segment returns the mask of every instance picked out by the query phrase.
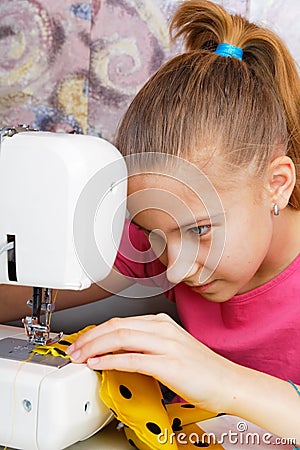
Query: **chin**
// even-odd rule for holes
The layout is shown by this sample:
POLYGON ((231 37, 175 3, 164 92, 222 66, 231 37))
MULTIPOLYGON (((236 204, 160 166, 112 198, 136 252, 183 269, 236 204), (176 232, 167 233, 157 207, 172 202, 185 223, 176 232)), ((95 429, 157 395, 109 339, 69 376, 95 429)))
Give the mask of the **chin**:
POLYGON ((226 289, 222 288, 222 280, 215 280, 213 281, 203 285, 195 286, 191 286, 191 290, 201 295, 201 296, 209 301, 217 303, 222 303, 227 301, 236 293, 226 293, 226 289), (220 285, 221 282, 221 287, 220 285))
POLYGON ((205 298, 206 300, 217 303, 223 303, 231 299, 235 294, 231 295, 227 295, 222 292, 220 293, 212 293, 205 292, 201 293, 201 296, 205 298))

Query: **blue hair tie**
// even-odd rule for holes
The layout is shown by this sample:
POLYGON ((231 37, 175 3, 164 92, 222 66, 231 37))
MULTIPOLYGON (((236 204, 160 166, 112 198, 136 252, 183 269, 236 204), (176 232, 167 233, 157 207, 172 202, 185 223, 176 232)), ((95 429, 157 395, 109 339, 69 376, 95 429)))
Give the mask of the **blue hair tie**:
POLYGON ((230 57, 235 58, 239 60, 242 60, 243 54, 243 50, 240 48, 236 46, 227 43, 223 43, 218 45, 216 50, 215 53, 216 54, 226 57, 230 57))
POLYGON ((287 380, 287 382, 291 384, 298 394, 300 397, 300 390, 299 389, 296 385, 296 384, 291 381, 292 380, 287 380))

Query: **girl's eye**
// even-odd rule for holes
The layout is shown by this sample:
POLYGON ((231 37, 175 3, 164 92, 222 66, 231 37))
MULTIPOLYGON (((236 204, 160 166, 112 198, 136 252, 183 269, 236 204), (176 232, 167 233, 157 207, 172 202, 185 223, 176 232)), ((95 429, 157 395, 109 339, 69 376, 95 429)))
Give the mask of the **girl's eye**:
POLYGON ((147 230, 146 230, 138 225, 134 223, 134 224, 136 227, 138 229, 144 232, 145 234, 149 235, 150 232, 147 230))
POLYGON ((211 227, 211 225, 204 225, 202 226, 197 226, 190 229, 189 228, 189 232, 190 232, 197 235, 201 236, 207 233, 211 227))

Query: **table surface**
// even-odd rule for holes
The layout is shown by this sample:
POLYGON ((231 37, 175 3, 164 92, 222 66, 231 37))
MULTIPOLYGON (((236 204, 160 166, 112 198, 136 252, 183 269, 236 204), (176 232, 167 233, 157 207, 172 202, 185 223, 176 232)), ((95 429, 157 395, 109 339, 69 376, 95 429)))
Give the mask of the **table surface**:
POLYGON ((97 433, 85 441, 82 441, 72 445, 65 450, 69 450, 106 450, 132 450, 133 448, 128 442, 125 437, 123 430, 118 431, 117 428, 118 423, 115 419, 107 426, 102 430, 97 433))
MULTIPOLYGON (((123 432, 124 431, 117 431, 117 422, 113 421, 107 426, 102 430, 93 436, 86 440, 78 442, 70 446, 66 450, 124 450, 132 450, 132 446, 128 443, 123 432)), ((0 449, 2 450, 5 448, 0 445, 0 449)), ((11 448, 7 446, 7 450, 11 450, 11 448)))
MULTIPOLYGON (((199 424, 206 433, 212 433, 216 439, 221 439, 223 434, 225 440, 221 443, 225 450, 244 450, 253 449, 258 450, 263 449, 268 450, 272 447, 278 450, 292 450, 293 446, 281 443, 275 441, 277 438, 258 427, 237 417, 226 415, 204 421, 199 424)), ((122 430, 117 431, 117 421, 113 420, 110 424, 90 438, 76 443, 64 450, 132 450, 133 447, 128 443, 122 430)), ((0 449, 3 450, 5 448, 0 445, 0 449)), ((7 450, 11 450, 9 447, 7 450)))

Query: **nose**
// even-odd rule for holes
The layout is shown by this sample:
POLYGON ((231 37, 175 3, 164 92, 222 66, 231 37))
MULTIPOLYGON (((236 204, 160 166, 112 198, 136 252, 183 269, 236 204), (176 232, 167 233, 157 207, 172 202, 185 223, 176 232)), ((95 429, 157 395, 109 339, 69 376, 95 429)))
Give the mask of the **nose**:
POLYGON ((177 238, 169 238, 167 242, 167 256, 168 258, 166 275, 168 280, 172 283, 176 284, 194 276, 198 272, 200 268, 200 264, 198 260, 198 256, 200 244, 200 239, 198 245, 193 242, 176 237, 177 238))

